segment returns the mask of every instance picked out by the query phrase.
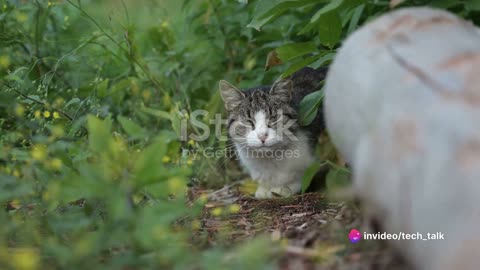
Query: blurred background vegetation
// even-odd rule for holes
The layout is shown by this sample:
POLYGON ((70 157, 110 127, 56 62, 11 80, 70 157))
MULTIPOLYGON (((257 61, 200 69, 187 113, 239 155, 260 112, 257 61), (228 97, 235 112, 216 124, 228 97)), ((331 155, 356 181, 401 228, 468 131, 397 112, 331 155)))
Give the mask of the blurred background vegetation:
MULTIPOLYGON (((206 198, 189 198, 186 185, 217 188, 242 176, 236 164, 220 158, 205 158, 188 154, 209 148, 222 149, 226 146, 212 135, 207 141, 180 140, 181 121, 190 119, 193 110, 204 109, 210 113, 201 120, 206 121, 224 109, 217 91, 217 80, 226 79, 242 87, 271 84, 279 76, 287 76, 303 66, 318 67, 329 64, 342 40, 360 25, 390 10, 393 1, 339 0, 330 1, 314 0, 199 0, 191 1, 169 0, 156 1, 148 0, 0 0, 0 180, 0 269, 135 269, 158 268, 193 269, 267 269, 275 266, 274 253, 282 251, 263 237, 238 246, 209 247, 198 217, 206 198)), ((400 5, 432 5, 449 9, 466 18, 479 22, 480 1, 406 1, 400 5)), ((304 101, 302 117, 306 122, 320 105, 321 93, 304 101)), ((330 159, 336 155, 330 147, 318 149, 320 159, 330 159)), ((197 131, 189 125, 188 133, 197 131)))

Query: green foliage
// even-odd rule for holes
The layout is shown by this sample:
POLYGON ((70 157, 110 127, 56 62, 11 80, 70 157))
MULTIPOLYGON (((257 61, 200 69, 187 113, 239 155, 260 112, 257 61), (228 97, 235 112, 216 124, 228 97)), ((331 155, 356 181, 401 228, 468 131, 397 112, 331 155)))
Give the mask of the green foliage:
MULTIPOLYGON (((272 21, 277 28, 281 25, 289 26, 288 31, 289 39, 297 43, 287 43, 276 48, 277 55, 283 61, 290 66, 283 72, 282 77, 286 77, 306 66, 317 68, 330 63, 342 39, 352 32, 361 24, 389 11, 389 1, 345 0, 322 1, 288 0, 280 0, 276 1, 260 0, 257 4, 254 17, 248 26, 263 31, 272 21), (289 20, 282 21, 282 17, 289 20)), ((398 7, 409 6, 428 5, 436 7, 447 8, 468 19, 478 23, 478 12, 479 1, 452 1, 448 0, 436 1, 426 1, 405 1, 398 7)), ((319 102, 314 102, 307 100, 302 105, 303 112, 309 112, 311 118, 311 111, 317 111, 319 102)), ((302 119, 306 125, 312 121, 303 113, 302 119)), ((320 93, 315 99, 320 101, 320 93)), ((312 99, 312 97, 306 97, 305 99, 312 99)))
MULTIPOLYGON (((222 157, 205 158, 191 154, 227 146, 212 136, 200 143, 181 137, 202 132, 193 126, 183 124, 191 120, 196 109, 204 109, 209 113, 197 120, 206 123, 224 108, 216 89, 218 80, 226 79, 245 87, 272 83, 279 75, 286 76, 305 66, 318 67, 329 64, 342 40, 360 25, 389 10, 387 1, 341 0, 337 1, 289 0, 228 1, 224 0, 173 1, 140 1, 46 0, 26 1, 4 0, 0 2, 0 202, 4 210, 0 211, 0 269, 146 269, 153 268, 202 269, 264 269, 273 265, 269 240, 262 238, 234 247, 217 247, 206 249, 208 233, 201 231, 198 220, 204 200, 189 200, 186 195, 187 183, 215 186, 222 185, 234 177, 222 157), (263 65, 268 54, 275 50, 286 65, 275 66, 265 73, 263 65), (192 239, 201 242, 197 247, 192 239)), ((478 23, 478 6, 477 1, 432 1, 478 23)), ((302 122, 308 124, 319 107, 323 93, 317 92, 304 99, 301 112, 302 122)), ((344 172, 329 172, 328 183, 344 180, 344 172)), ((311 168, 303 186, 308 186, 307 181, 316 169, 311 168)))
POLYGON ((328 173, 326 179, 326 186, 330 191, 334 191, 337 189, 339 189, 347 187, 350 185, 350 179, 351 175, 349 170, 343 167, 337 166, 331 166, 333 167, 328 173))
MULTIPOLYGON (((1 2, 0 31, 0 81, 2 88, 0 95, 0 204, 5 210, 0 211, 1 229, 0 268, 36 269, 135 268, 167 267, 192 268, 197 264, 206 265, 223 261, 225 250, 212 249, 209 261, 204 261, 202 251, 190 248, 193 234, 202 240, 204 232, 198 231, 198 216, 203 203, 198 201, 187 202, 186 187, 200 167, 203 175, 221 173, 209 168, 218 160, 197 161, 191 156, 182 154, 184 149, 199 151, 200 147, 208 146, 180 140, 181 122, 189 117, 193 110, 207 107, 217 113, 223 104, 213 104, 211 97, 217 80, 237 72, 256 81, 254 74, 256 59, 253 49, 246 46, 252 31, 239 28, 247 24, 249 7, 238 3, 228 4, 217 1, 200 1, 180 7, 176 1, 142 2, 144 8, 138 8, 137 1, 114 2, 74 1, 34 1, 20 4, 15 1, 1 2), (219 13, 231 14, 227 23, 219 13)), ((258 266, 267 261, 254 245, 266 245, 268 241, 240 247, 259 255, 258 266)), ((222 264, 221 270, 244 260, 230 255, 236 262, 222 264)))
POLYGON ((319 162, 315 162, 309 166, 305 172, 302 178, 301 192, 304 194, 310 185, 315 175, 319 170, 322 166, 323 164, 319 162))
POLYGON ((304 125, 309 125, 315 118, 317 114, 318 109, 320 106, 324 96, 324 92, 323 90, 319 90, 319 91, 314 92, 304 97, 300 104, 300 108, 299 112, 300 122, 304 125))
POLYGON ((314 42, 305 42, 301 43, 298 43, 286 44, 277 48, 276 51, 278 55, 279 58, 284 61, 288 61, 296 58, 303 55, 314 52, 317 50, 314 42))

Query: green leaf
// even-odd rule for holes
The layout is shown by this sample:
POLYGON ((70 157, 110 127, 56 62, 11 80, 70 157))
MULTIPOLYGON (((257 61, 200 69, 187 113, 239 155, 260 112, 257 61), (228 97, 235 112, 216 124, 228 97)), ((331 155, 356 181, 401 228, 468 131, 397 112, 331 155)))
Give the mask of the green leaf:
POLYGON ((105 79, 97 85, 97 93, 98 97, 102 98, 106 96, 107 94, 108 82, 110 81, 107 79, 105 79))
POLYGON ((111 141, 111 130, 112 122, 111 118, 107 118, 102 120, 90 114, 87 119, 88 123, 87 123, 89 134, 89 146, 92 151, 97 152, 103 152, 108 149, 111 141))
POLYGON ((125 97, 127 91, 131 85, 131 83, 130 79, 123 79, 111 86, 109 90, 108 96, 110 96, 117 105, 121 104, 121 103, 125 97))
POLYGON ((255 10, 253 19, 247 26, 255 29, 259 31, 261 30, 261 27, 275 18, 281 15, 288 10, 289 10, 305 6, 305 5, 312 4, 312 0, 260 0, 257 4, 255 10))
POLYGON ((456 0, 434 0, 429 3, 429 6, 440 8, 444 8, 445 9, 454 7, 459 5, 463 2, 456 0))
POLYGON ((136 158, 134 168, 134 173, 136 177, 135 183, 140 186, 150 183, 162 180, 165 180, 163 176, 166 170, 165 169, 162 162, 162 159, 165 155, 167 151, 166 142, 161 138, 153 144, 149 146, 142 152, 140 156, 136 158))
POLYGON ((280 47, 276 49, 277 55, 281 60, 285 62, 293 59, 300 56, 317 51, 317 49, 314 42, 312 40, 311 42, 295 43, 287 44, 280 47))
POLYGON ((334 58, 336 54, 332 52, 328 52, 328 53, 322 55, 322 57, 318 58, 315 62, 310 65, 310 67, 315 68, 315 69, 323 66, 330 63, 334 58))
POLYGON ((340 7, 345 1, 346 0, 332 0, 334 1, 330 1, 330 3, 326 5, 315 13, 312 17, 310 21, 310 23, 314 23, 318 21, 322 16, 323 15, 333 11, 340 7))
POLYGON ((318 24, 318 31, 320 40, 323 45, 332 48, 339 42, 342 32, 342 27, 340 15, 335 11, 333 11, 322 15, 317 22, 318 24))
POLYGON ((42 103, 43 102, 39 96, 37 95, 28 95, 28 99, 25 100, 25 103, 27 104, 31 104, 33 103, 33 99, 34 100, 39 103, 42 103))
POLYGON ((82 101, 78 98, 72 98, 71 100, 67 102, 64 106, 66 107, 64 108, 67 108, 72 105, 78 103, 79 103, 82 101))
POLYGON ((299 113, 300 117, 300 121, 302 125, 309 125, 315 118, 317 114, 318 109, 324 96, 324 91, 323 89, 312 93, 308 95, 303 98, 300 104, 300 108, 299 113))
POLYGON ((183 138, 182 135, 182 127, 186 120, 184 115, 185 115, 186 112, 184 111, 179 111, 177 107, 174 111, 173 109, 171 113, 170 113, 172 121, 171 119, 171 122, 172 128, 175 133, 179 138, 183 138))
POLYGON ((473 11, 480 11, 480 0, 472 0, 468 1, 464 4, 465 8, 465 9, 473 11))
POLYGON ((142 106, 140 110, 148 114, 161 118, 169 120, 172 120, 172 117, 170 113, 166 111, 159 110, 150 108, 143 106, 142 106))
POLYGON ((357 27, 362 14, 365 8, 365 5, 361 5, 357 7, 356 7, 354 11, 347 30, 347 35, 353 32, 357 27))
POLYGON ((166 168, 163 164, 162 160, 169 152, 174 153, 178 153, 180 149, 180 145, 176 139, 175 141, 176 136, 170 132, 162 132, 159 136, 154 139, 154 143, 150 145, 143 151, 140 154, 135 160, 134 164, 135 183, 140 187, 154 183, 156 183, 167 180, 170 177, 187 176, 191 171, 187 168, 178 166, 166 168))
POLYGON ((342 10, 342 13, 347 12, 352 8, 354 8, 362 4, 366 4, 367 0, 332 0, 328 4, 324 6, 315 13, 310 20, 310 21, 298 34, 304 34, 309 32, 315 29, 317 29, 321 22, 321 18, 327 14, 333 12, 337 12, 338 15, 342 10))
POLYGON ((323 165, 322 163, 318 162, 314 162, 306 169, 302 178, 302 182, 301 191, 303 194, 307 190, 311 183, 315 175, 323 165))
POLYGON ((329 191, 337 189, 342 188, 348 187, 351 183, 351 179, 350 181, 351 175, 350 173, 346 168, 342 167, 333 167, 328 173, 326 179, 326 186, 329 191))
POLYGON ((122 116, 118 116, 117 119, 124 130, 131 138, 135 139, 139 139, 144 137, 147 135, 147 131, 135 123, 131 120, 127 118, 122 116))
POLYGON ((316 61, 322 55, 317 55, 315 56, 306 58, 296 62, 289 66, 289 68, 280 76, 283 78, 285 78, 289 76, 295 72, 308 65, 316 61))
POLYGON ((0 145, 0 159, 5 159, 7 157, 7 153, 4 145, 0 145))

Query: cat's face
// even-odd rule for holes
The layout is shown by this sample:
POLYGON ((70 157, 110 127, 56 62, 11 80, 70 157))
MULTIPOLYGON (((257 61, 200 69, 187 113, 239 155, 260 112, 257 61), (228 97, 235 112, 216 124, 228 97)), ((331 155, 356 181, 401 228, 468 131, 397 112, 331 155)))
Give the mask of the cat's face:
POLYGON ((232 85, 225 81, 220 82, 220 91, 229 115, 228 124, 228 132, 231 139, 241 148, 270 149, 284 146, 296 139, 295 132, 298 127, 295 110, 289 105, 291 96, 292 83, 289 79, 275 83, 271 88, 263 88, 253 89, 243 92, 232 85))

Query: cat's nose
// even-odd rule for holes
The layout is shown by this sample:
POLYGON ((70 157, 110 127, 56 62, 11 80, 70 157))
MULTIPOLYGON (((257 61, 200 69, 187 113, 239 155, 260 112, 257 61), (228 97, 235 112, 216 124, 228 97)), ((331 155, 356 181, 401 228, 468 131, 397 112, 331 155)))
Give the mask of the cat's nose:
POLYGON ((263 143, 265 142, 268 136, 268 134, 266 133, 262 133, 264 134, 257 134, 258 139, 263 143))

